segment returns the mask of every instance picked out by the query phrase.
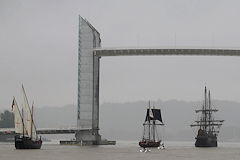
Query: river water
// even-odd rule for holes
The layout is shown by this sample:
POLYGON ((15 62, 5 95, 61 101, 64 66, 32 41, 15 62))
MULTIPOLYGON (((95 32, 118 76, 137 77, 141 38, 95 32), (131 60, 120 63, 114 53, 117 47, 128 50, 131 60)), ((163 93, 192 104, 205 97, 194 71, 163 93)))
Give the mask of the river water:
POLYGON ((165 142, 166 150, 151 149, 151 152, 141 153, 139 148, 137 142, 131 141, 118 141, 115 146, 72 146, 58 145, 60 144, 50 142, 43 144, 42 149, 38 150, 16 150, 13 143, 0 143, 0 160, 204 160, 240 160, 240 143, 219 143, 219 147, 215 148, 194 148, 194 142, 165 142))

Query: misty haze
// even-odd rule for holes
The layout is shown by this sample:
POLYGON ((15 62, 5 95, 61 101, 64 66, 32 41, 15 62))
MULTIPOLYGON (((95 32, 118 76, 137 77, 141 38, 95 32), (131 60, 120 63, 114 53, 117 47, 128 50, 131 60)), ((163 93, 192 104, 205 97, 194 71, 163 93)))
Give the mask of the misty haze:
MULTIPOLYGON (((165 0, 151 1, 137 0, 129 1, 125 0, 119 1, 53 0, 17 0, 13 1, 5 0, 0 0, 0 111, 11 110, 11 106, 15 106, 12 99, 14 95, 21 109, 24 105, 21 87, 23 83, 28 96, 29 104, 34 104, 34 122, 38 128, 77 128, 76 134, 52 135, 41 134, 54 141, 43 143, 43 149, 36 151, 28 150, 26 155, 24 151, 15 152, 13 143, 0 143, 0 159, 6 160, 31 159, 92 159, 174 159, 209 159, 213 160, 226 159, 239 159, 240 137, 240 84, 240 76, 239 72, 240 64, 240 33, 239 10, 240 2, 223 0, 175 0, 169 1, 165 0), (194 110, 204 108, 204 96, 203 91, 205 86, 211 90, 212 100, 212 106, 220 111, 214 114, 214 118, 224 120, 218 136, 219 148, 196 149, 197 135, 204 136, 204 132, 199 132, 207 123, 207 110, 206 102, 204 114, 205 122, 199 129, 189 127, 198 117, 194 110), (161 148, 154 148, 146 154, 142 154, 140 149, 147 151, 145 147, 139 148, 140 142, 147 142, 143 137, 143 126, 149 99, 156 108, 161 109, 162 118, 165 126, 160 128, 161 148), (153 55, 140 53, 139 55, 124 56, 118 53, 114 54, 117 49, 137 49, 153 49, 164 49, 167 54, 153 55), (105 139, 118 141, 115 146, 83 146, 84 138, 89 142, 104 142, 105 139), (78 146, 68 145, 58 145, 61 139, 68 140, 65 144, 77 142, 78 146), (112 55, 104 56, 99 53, 105 49, 112 50, 112 55), (178 49, 188 53, 183 56, 178 49), (236 55, 226 55, 227 50, 236 55), (103 141, 98 136, 98 128, 103 141), (193 49, 198 53, 193 55, 193 49)), ((22 123, 21 133, 24 138, 24 129, 23 120, 19 118, 22 123)), ((150 129, 150 110, 148 123, 150 129)), ((125 54, 130 53, 130 50, 125 50, 125 54)), ((213 131, 211 136, 217 136, 213 131)), ((32 140, 32 127, 30 140, 32 140)), ((209 118, 209 129, 211 127, 209 118)))
MULTIPOLYGON (((142 137, 143 122, 145 119, 148 102, 146 101, 135 101, 137 102, 115 103, 105 103, 100 106, 100 134, 105 138, 116 140, 138 140, 142 137)), ((196 134, 196 130, 191 130, 190 124, 193 123, 196 118, 195 110, 200 108, 202 101, 197 101, 191 102, 175 100, 164 101, 160 100, 152 101, 156 108, 160 108, 162 111, 162 117, 165 124, 165 129, 160 129, 161 137, 164 132, 165 140, 176 141, 192 141, 196 134)), ((76 105, 65 105, 67 106, 49 107, 38 108, 35 112, 36 116, 37 127, 42 128, 61 128, 76 127, 76 105)), ((213 100, 213 106, 220 111, 216 114, 216 118, 220 118, 225 120, 224 124, 220 131, 219 139, 220 141, 231 142, 240 141, 240 129, 239 125, 240 121, 239 117, 240 107, 239 109, 240 103, 237 102, 213 100)))

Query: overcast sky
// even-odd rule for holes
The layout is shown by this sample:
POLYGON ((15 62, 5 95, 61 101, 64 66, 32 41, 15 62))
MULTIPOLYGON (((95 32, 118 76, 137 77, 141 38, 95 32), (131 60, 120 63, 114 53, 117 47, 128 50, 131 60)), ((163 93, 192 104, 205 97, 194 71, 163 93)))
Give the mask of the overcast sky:
MULTIPOLYGON (((50 106, 60 106, 77 103, 77 71, 78 39, 78 14, 85 18, 101 33, 102 47, 144 47, 181 46, 216 48, 240 48, 240 12, 238 0, 128 0, 109 0, 103 1, 97 0, 0 0, 0 108, 10 108, 13 95, 22 104, 21 84, 23 83, 31 104, 33 99, 37 107, 50 106)), ((164 100, 175 99, 190 101, 203 99, 203 90, 205 85, 212 90, 213 98, 223 100, 231 100, 240 102, 240 57, 155 56, 141 56, 139 57, 101 57, 100 90, 100 102, 120 102, 140 100, 155 100, 160 99, 164 100)))

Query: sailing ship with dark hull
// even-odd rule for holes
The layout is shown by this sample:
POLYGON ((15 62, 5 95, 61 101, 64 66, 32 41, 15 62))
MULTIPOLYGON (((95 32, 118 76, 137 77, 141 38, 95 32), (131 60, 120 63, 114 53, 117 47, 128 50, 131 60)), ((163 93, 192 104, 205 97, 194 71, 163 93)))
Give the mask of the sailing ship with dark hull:
POLYGON ((189 126, 194 127, 198 127, 198 130, 196 138, 195 146, 198 147, 217 147, 218 145, 217 140, 217 136, 219 132, 220 126, 223 124, 224 120, 215 120, 213 116, 213 112, 217 112, 219 110, 212 108, 212 107, 210 91, 208 91, 208 96, 207 94, 207 90, 205 86, 204 101, 204 102, 201 109, 200 110, 196 110, 196 113, 201 113, 200 118, 199 120, 195 121, 195 123, 189 126))
POLYGON ((36 132, 36 128, 34 124, 33 117, 33 105, 32 108, 32 112, 31 110, 29 106, 29 105, 23 85, 22 88, 24 96, 24 103, 26 115, 26 118, 24 122, 23 113, 23 109, 21 114, 16 101, 15 97, 13 98, 12 109, 14 109, 14 113, 15 131, 15 148, 18 149, 40 149, 42 144, 41 136, 40 139, 39 139, 36 132))
POLYGON ((151 106, 150 107, 150 101, 149 104, 147 111, 145 120, 143 124, 144 129, 143 134, 143 136, 140 142, 139 141, 139 146, 144 148, 153 147, 158 147, 160 146, 162 142, 159 138, 157 126, 162 125, 160 126, 164 125, 163 120, 162 122, 161 110, 159 109, 155 109, 154 106, 152 110, 151 106))

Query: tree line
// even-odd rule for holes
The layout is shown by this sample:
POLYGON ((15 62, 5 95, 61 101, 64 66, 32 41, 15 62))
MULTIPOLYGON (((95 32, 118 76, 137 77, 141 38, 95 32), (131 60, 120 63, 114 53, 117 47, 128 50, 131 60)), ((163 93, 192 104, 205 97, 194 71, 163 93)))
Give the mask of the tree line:
POLYGON ((7 110, 6 110, 1 113, 0 114, 0 128, 14 128, 14 116, 13 112, 11 112, 7 110))

